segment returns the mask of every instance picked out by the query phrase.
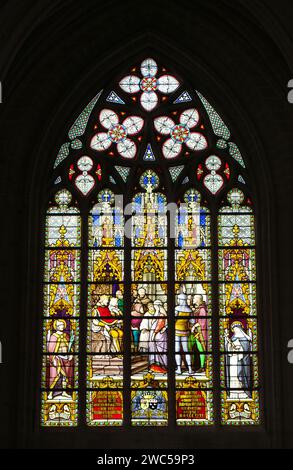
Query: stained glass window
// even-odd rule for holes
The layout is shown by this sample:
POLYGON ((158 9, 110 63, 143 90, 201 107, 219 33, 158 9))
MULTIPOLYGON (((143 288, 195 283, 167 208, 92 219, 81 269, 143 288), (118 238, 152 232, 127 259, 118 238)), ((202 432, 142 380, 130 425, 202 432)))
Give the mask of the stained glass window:
POLYGON ((69 127, 68 135, 58 151, 52 172, 52 189, 48 201, 44 247, 43 339, 41 385, 41 425, 46 426, 172 426, 254 425, 260 422, 260 383, 258 379, 258 346, 254 201, 249 184, 249 174, 237 140, 209 100, 186 83, 183 78, 156 58, 145 57, 121 72, 120 76, 94 97, 69 127))

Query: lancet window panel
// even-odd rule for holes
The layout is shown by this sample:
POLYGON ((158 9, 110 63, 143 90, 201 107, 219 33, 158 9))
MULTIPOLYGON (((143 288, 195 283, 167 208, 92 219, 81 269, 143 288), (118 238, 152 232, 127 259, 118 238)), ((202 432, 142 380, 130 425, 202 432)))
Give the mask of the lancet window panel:
POLYGON ((42 375, 41 386, 42 390, 41 405, 41 421, 44 426, 77 426, 78 405, 79 369, 78 365, 79 353, 79 324, 80 264, 80 240, 81 221, 78 209, 73 203, 71 193, 66 190, 61 190, 56 193, 55 200, 48 209, 46 217, 44 274, 43 347, 42 375))

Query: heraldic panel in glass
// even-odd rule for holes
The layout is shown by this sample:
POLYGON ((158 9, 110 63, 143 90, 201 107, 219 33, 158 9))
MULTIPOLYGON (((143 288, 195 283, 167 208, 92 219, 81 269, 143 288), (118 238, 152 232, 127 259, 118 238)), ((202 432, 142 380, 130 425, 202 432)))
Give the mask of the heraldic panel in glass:
POLYGON ((53 165, 45 221, 43 272, 43 341, 40 397, 41 403, 41 425, 45 427, 86 426, 170 426, 255 425, 260 423, 258 367, 258 346, 254 201, 250 188, 247 168, 236 138, 221 118, 213 104, 157 57, 145 57, 123 70, 74 117, 53 165))

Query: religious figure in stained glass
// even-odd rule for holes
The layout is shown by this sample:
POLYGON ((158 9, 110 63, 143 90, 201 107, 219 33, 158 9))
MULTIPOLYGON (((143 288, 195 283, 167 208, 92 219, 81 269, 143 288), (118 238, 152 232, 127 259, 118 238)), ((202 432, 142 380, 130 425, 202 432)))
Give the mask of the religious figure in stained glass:
POLYGON ((133 346, 133 350, 136 351, 147 352, 150 335, 151 326, 153 322, 152 316, 155 312, 154 306, 149 298, 146 294, 145 288, 140 287, 137 292, 135 290, 134 293, 135 297, 133 301, 131 313, 131 323, 133 346), (144 314, 147 313, 149 318, 144 318, 144 314))
POLYGON ((150 349, 151 354, 149 360, 150 365, 150 369, 156 371, 160 371, 165 374, 167 371, 167 314, 164 308, 160 299, 154 300, 154 314, 155 318, 150 327, 149 339, 150 349))

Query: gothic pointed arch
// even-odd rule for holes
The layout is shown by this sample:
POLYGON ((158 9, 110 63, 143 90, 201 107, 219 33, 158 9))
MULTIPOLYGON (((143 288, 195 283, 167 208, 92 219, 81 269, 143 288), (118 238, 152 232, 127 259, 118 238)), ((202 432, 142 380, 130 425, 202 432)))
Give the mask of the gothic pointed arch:
POLYGON ((238 425, 255 425, 260 423, 259 399, 254 212, 254 199, 248 184, 250 177, 237 138, 208 99, 158 56, 144 56, 131 64, 93 97, 69 128, 68 133, 57 154, 52 170, 53 188, 49 199, 46 222, 43 331, 42 400, 42 426, 79 426, 81 413, 86 412, 87 426, 125 426, 125 420, 135 426, 168 426, 172 414, 178 426, 215 425, 214 408, 221 408, 221 424, 238 425), (86 401, 79 396, 86 388, 86 401), (127 394, 130 406, 125 408, 127 394), (86 402, 86 411, 80 408, 86 402))

